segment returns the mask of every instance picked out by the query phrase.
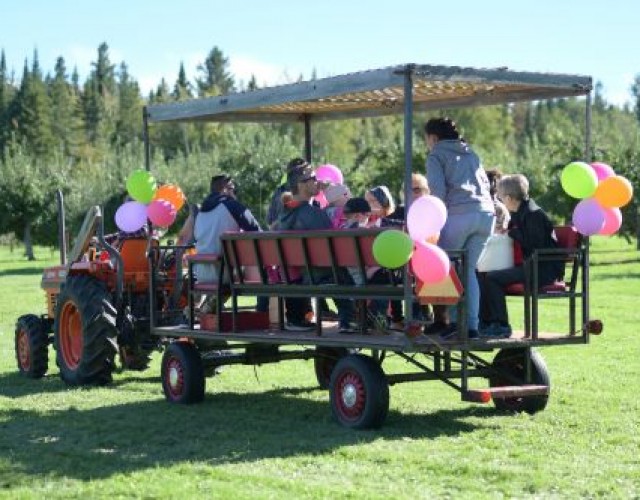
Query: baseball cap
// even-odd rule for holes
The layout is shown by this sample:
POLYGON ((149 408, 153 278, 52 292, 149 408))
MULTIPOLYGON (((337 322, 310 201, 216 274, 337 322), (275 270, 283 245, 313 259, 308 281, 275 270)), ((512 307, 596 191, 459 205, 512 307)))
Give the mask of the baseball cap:
POLYGON ((306 164, 293 169, 288 171, 287 176, 287 183, 289 188, 292 189, 297 186, 298 183, 304 182, 310 179, 315 179, 315 173, 313 169, 310 165, 306 164))

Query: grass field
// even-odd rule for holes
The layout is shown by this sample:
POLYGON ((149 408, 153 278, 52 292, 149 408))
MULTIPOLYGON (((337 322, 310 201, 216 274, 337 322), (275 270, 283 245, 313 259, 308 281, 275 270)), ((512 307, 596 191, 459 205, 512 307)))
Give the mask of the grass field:
MULTIPOLYGON (((43 292, 38 288, 42 267, 55 263, 57 256, 41 248, 36 263, 23 261, 19 251, 0 250, 0 498, 282 498, 448 498, 571 498, 582 497, 637 498, 640 494, 640 354, 639 327, 640 253, 621 239, 595 239, 592 249, 592 317, 604 320, 605 333, 586 346, 565 346, 542 349, 553 381, 549 407, 535 416, 498 413, 493 407, 461 402, 458 393, 437 382, 404 384, 391 387, 391 409, 384 428, 376 431, 350 431, 331 420, 327 393, 316 388, 312 362, 296 361, 258 367, 232 366, 208 381, 205 403, 184 408, 165 403, 159 379, 159 355, 155 355, 151 368, 143 373, 118 373, 111 387, 70 389, 60 382, 52 355, 49 374, 41 381, 27 380, 16 375, 12 327, 19 314, 45 312, 43 292)), ((543 312, 546 323, 554 323, 564 312, 553 302, 543 312)), ((512 303, 514 316, 521 305, 512 303)))

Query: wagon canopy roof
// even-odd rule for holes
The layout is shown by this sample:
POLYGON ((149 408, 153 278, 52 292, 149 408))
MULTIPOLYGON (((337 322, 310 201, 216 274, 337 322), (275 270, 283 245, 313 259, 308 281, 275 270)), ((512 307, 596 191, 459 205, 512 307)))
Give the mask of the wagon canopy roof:
POLYGON ((178 121, 254 122, 296 122, 307 118, 316 121, 397 114, 404 112, 404 94, 405 74, 411 71, 413 80, 414 111, 508 103, 585 95, 591 91, 592 79, 588 76, 510 71, 506 68, 486 69, 410 64, 405 64, 337 76, 182 102, 152 105, 146 109, 149 122, 178 121))

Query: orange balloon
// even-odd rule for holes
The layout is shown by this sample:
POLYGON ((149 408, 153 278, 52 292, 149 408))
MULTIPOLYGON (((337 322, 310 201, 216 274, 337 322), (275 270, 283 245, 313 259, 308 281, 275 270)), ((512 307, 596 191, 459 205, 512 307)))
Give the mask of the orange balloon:
POLYGON ((619 208, 624 206, 631 201, 633 194, 633 188, 630 182, 623 176, 615 175, 602 180, 599 184, 594 194, 594 198, 598 201, 601 206, 607 208, 619 208))
POLYGON ((171 203, 175 207, 176 211, 181 209, 185 202, 186 198, 183 192, 177 185, 171 184, 166 184, 161 186, 157 189, 153 199, 155 200, 159 199, 163 199, 171 203))

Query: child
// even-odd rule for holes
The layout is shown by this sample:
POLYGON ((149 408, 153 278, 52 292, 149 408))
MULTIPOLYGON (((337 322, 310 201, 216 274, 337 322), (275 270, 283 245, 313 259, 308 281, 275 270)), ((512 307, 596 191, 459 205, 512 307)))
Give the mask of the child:
POLYGON ((369 227, 379 227, 388 225, 385 219, 395 211, 395 204, 392 196, 387 186, 381 185, 382 186, 377 186, 367 191, 364 198, 370 205, 372 214, 369 220, 369 227))
POLYGON ((339 228, 345 223, 344 212, 344 206, 351 197, 351 193, 347 186, 340 184, 332 184, 325 188, 324 193, 325 198, 328 204, 325 210, 332 222, 333 228, 339 228))
MULTIPOLYGON (((350 198, 344 206, 343 211, 345 220, 341 227, 345 229, 362 228, 367 227, 371 209, 369 203, 363 198, 350 198)), ((347 269, 352 278, 355 285, 360 286, 364 285, 366 277, 361 274, 359 268, 355 267, 348 267, 347 269)))

